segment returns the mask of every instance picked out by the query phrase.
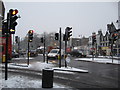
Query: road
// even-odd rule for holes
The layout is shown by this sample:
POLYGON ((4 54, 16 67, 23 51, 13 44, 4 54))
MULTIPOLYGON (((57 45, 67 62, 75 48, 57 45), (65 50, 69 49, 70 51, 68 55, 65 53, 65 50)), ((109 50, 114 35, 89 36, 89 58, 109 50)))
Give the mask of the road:
MULTIPOLYGON (((118 78, 119 72, 120 70, 119 65, 111 64, 104 64, 92 62, 78 61, 73 60, 76 59, 72 57, 72 59, 69 64, 69 66, 81 69, 85 69, 89 71, 89 73, 76 73, 72 74, 66 73, 59 73, 55 72, 54 75, 54 82, 57 82, 67 86, 69 86, 77 89, 78 88, 118 88, 118 84, 120 84, 120 78, 118 78)), ((30 63, 33 62, 39 61, 43 61, 43 59, 42 55, 40 55, 32 59, 30 59, 30 63)), ((23 63, 27 62, 27 58, 26 60, 14 60, 11 62, 20 63, 18 62, 23 62, 23 63)), ((62 67, 64 62, 62 60, 62 67)), ((59 64, 57 63, 56 63, 57 65, 59 64)), ((34 77, 37 78, 37 77, 38 76, 34 77)))

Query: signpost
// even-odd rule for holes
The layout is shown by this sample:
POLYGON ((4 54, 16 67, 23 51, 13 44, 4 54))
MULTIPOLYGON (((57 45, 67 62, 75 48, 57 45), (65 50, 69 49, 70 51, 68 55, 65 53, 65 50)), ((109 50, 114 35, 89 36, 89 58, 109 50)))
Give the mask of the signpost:
POLYGON ((60 45, 59 48, 60 46, 59 51, 59 68, 61 68, 61 27, 59 33, 60 33, 60 37, 59 41, 60 45))
POLYGON ((43 40, 44 46, 44 52, 43 57, 44 55, 43 60, 44 63, 45 61, 45 45, 46 39, 45 41, 46 37, 45 39, 45 33, 44 31, 44 36, 43 40))

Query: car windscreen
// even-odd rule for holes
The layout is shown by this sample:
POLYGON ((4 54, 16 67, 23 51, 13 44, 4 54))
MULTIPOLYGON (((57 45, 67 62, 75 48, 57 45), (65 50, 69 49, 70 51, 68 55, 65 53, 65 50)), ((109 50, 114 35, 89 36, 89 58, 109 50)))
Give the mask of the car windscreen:
POLYGON ((56 50, 51 50, 50 53, 58 53, 58 51, 56 50))

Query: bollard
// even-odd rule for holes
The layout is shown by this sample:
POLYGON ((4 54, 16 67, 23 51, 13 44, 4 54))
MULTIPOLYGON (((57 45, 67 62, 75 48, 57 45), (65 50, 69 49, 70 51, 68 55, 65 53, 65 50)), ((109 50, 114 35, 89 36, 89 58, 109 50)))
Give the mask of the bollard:
POLYGON ((42 88, 53 88, 53 71, 54 73, 53 69, 47 68, 45 69, 43 69, 42 72, 42 88))

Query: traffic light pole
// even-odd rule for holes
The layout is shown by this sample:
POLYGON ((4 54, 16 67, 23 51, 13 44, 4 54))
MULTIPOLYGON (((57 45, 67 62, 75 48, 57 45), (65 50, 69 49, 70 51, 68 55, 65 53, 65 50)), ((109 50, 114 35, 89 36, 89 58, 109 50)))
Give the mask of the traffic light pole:
POLYGON ((93 47, 94 49, 94 44, 92 44, 92 50, 93 48, 92 53, 92 61, 94 61, 94 51, 93 47))
POLYGON ((95 59, 98 55, 97 48, 98 50, 97 46, 97 43, 95 43, 95 59))
MULTIPOLYGON (((67 52, 66 49, 67 51, 67 41, 71 38, 69 37, 73 35, 71 34, 72 32, 73 31, 69 31, 73 28, 71 27, 72 28, 68 27, 65 29, 65 58, 66 58, 67 52)), ((65 60, 65 67, 67 67, 67 64, 66 59, 65 60)))
POLYGON ((14 52, 14 40, 15 42, 14 37, 14 33, 13 36, 13 48, 12 46, 14 52))
MULTIPOLYGON (((65 58, 66 58, 67 52, 66 50, 67 48, 67 36, 65 36, 65 58)), ((67 67, 67 64, 66 59, 65 60, 65 67, 67 67)))
POLYGON ((14 21, 19 17, 15 16, 13 15, 15 15, 19 12, 16 10, 10 9, 8 13, 7 14, 7 20, 6 31, 5 29, 6 33, 6 49, 5 56, 6 54, 5 63, 5 80, 7 80, 7 78, 8 74, 7 76, 8 70, 8 65, 7 67, 8 63, 8 42, 9 42, 8 38, 12 33, 11 34, 11 29, 14 29, 17 24, 18 23, 14 21), (13 12, 14 12, 14 13, 13 14, 13 12), (15 17, 12 17, 13 16, 15 17))
POLYGON ((43 58, 43 62, 45 62, 45 32, 44 34, 44 51, 43 58))
POLYGON ((6 54, 5 67, 5 80, 7 80, 7 79, 8 73, 7 75, 8 69, 8 35, 10 34, 6 33, 6 54))
POLYGON ((112 58, 112 64, 113 62, 113 42, 114 42, 112 38, 111 48, 111 52, 112 58))
POLYGON ((60 44, 59 48, 60 46, 59 51, 59 57, 60 55, 59 60, 59 68, 61 68, 61 27, 59 33, 60 33, 60 37, 59 42, 60 44))
POLYGON ((28 37, 28 54, 27 57, 28 55, 27 65, 29 65, 29 34, 28 37))
POLYGON ((20 47, 20 36, 18 39, 18 54, 21 54, 19 53, 20 47))
POLYGON ((10 25, 10 16, 8 12, 7 14, 7 26, 6 39, 6 50, 5 55, 6 53, 5 57, 6 55, 5 62, 5 80, 7 80, 8 74, 8 37, 9 33, 8 33, 10 25))

